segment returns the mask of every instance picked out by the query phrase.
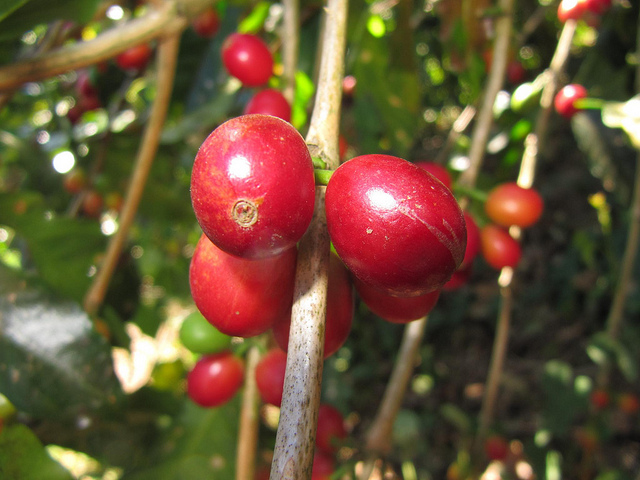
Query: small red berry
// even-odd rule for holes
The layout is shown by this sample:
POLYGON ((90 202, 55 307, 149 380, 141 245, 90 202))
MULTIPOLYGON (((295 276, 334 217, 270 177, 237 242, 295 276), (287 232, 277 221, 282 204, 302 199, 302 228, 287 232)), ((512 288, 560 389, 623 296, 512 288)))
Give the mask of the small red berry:
POLYGON ((255 370, 255 374, 257 387, 263 402, 277 406, 281 405, 285 375, 286 368, 287 354, 279 348, 274 348, 265 354, 258 363, 255 370))
POLYGON ((130 48, 116 56, 116 63, 121 69, 129 71, 139 71, 145 68, 151 57, 152 53, 152 49, 148 44, 144 43, 130 48))
POLYGON ((638 398, 638 396, 632 393, 623 393, 618 396, 617 402, 619 409, 626 414, 633 415, 637 414, 640 409, 640 401, 638 398))
POLYGON ((84 197, 82 201, 82 212, 87 216, 93 218, 99 217, 102 211, 104 202, 101 194, 95 191, 91 190, 86 192, 84 197))
POLYGON ((554 101, 554 105, 557 112, 559 114, 566 118, 570 118, 580 110, 575 107, 575 101, 587 97, 587 90, 582 85, 576 84, 569 84, 562 88, 556 95, 554 101))
POLYGON ((214 8, 209 8, 195 18, 192 23, 192 27, 198 36, 205 38, 212 38, 217 32, 220 25, 220 19, 217 12, 214 8))
POLYGON ((504 460, 508 454, 509 448, 508 443, 505 438, 500 435, 492 435, 486 438, 484 442, 484 447, 485 453, 488 459, 493 461, 497 461, 504 460))
POLYGON ((337 442, 346 438, 347 434, 342 413, 336 408, 327 404, 321 404, 318 413, 318 421, 316 437, 316 447, 320 450, 326 453, 331 454, 335 453, 337 449, 337 442))
POLYGON ((244 368, 242 360, 236 357, 228 351, 218 353, 201 357, 187 376, 187 393, 190 399, 199 405, 205 407, 213 407, 221 405, 227 402, 232 398, 242 385, 244 376, 244 368))
POLYGON ((536 223, 542 214, 544 206, 542 198, 538 192, 534 189, 521 187, 514 182, 509 182, 498 185, 490 192, 485 203, 485 211, 490 219, 497 224, 506 227, 514 225, 524 228, 529 227, 536 223))
POLYGON ((424 161, 420 161, 415 164, 424 170, 425 170, 442 182, 445 186, 451 190, 452 186, 452 179, 450 174, 446 167, 434 162, 424 161))
POLYGON ((229 74, 235 77, 239 80, 246 86, 260 86, 266 84, 273 72, 273 58, 271 53, 264 41, 255 35, 248 34, 232 33, 224 42, 222 46, 222 57, 223 63, 229 74))
POLYGON ((598 410, 602 410, 608 407, 610 403, 610 396, 608 392, 604 390, 600 389, 595 389, 597 390, 592 391, 590 397, 590 401, 593 406, 598 410))
POLYGON ((582 18, 586 11, 587 7, 585 0, 562 0, 559 5, 557 15, 560 22, 564 23, 570 19, 574 20, 578 20, 582 18))
POLYGON ((519 244, 509 233, 505 228, 496 225, 490 224, 481 229, 481 248, 482 254, 488 264, 494 268, 499 270, 505 267, 516 267, 519 262, 522 255, 521 248, 519 244))
POLYGON ((244 114, 263 114, 278 117, 288 122, 291 120, 291 107, 289 103, 281 92, 275 89, 265 89, 255 94, 246 106, 244 110, 244 114))

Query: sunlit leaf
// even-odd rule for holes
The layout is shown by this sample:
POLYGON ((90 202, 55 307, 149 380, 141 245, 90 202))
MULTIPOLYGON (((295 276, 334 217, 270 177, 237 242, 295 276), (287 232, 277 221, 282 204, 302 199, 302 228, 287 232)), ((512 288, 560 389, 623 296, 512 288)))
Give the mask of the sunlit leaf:
POLYGON ((611 128, 622 128, 627 134, 635 148, 640 150, 640 95, 636 95, 626 102, 605 102, 602 108, 602 120, 604 124, 611 128))

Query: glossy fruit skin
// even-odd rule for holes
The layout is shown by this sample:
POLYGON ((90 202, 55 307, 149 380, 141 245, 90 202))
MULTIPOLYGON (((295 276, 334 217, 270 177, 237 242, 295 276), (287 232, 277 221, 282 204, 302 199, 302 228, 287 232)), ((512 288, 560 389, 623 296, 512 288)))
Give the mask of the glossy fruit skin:
POLYGON ((355 278, 354 282, 355 288, 361 299, 373 313, 387 321, 394 323, 406 323, 417 320, 425 316, 433 309, 436 304, 440 294, 440 290, 436 290, 422 295, 409 297, 399 297, 391 295, 381 290, 371 286, 355 278))
POLYGON ((261 260, 248 260, 230 255, 217 248, 206 236, 202 235, 196 247, 190 264, 189 277, 191 293, 197 308, 210 323, 224 334, 232 336, 249 337, 262 333, 269 329, 276 320, 290 314, 292 304, 297 250, 293 248, 277 256, 261 260))
POLYGON ((434 162, 420 161, 415 164, 425 170, 431 174, 436 178, 442 182, 445 186, 451 190, 452 186, 452 179, 447 168, 441 165, 434 162))
POLYGON ((242 385, 244 376, 244 368, 242 360, 236 357, 230 351, 226 351, 201 357, 187 376, 187 393, 190 399, 202 407, 213 407, 223 405, 233 397, 242 385))
POLYGON ((464 211, 464 216, 467 235, 467 240, 464 258, 457 272, 470 266, 477 255, 480 251, 480 230, 472 215, 468 212, 464 211))
POLYGON ((192 28, 198 36, 205 38, 211 38, 218 32, 220 25, 220 19, 217 12, 214 8, 209 8, 197 16, 192 23, 192 28))
POLYGON ((209 323, 201 313, 196 311, 191 313, 184 319, 179 332, 179 338, 181 342, 186 348, 192 352, 200 354, 209 354, 219 352, 223 350, 228 349, 231 343, 231 337, 222 333, 209 323))
POLYGON ((196 217, 205 234, 220 248, 226 252, 241 257, 255 259, 276 255, 295 246, 309 226, 313 213, 315 198, 315 183, 312 160, 304 139, 292 125, 276 117, 256 114, 237 117, 227 121, 214 130, 201 145, 194 162, 191 180, 191 198, 196 217))
POLYGON ((278 348, 275 348, 268 351, 260 360, 256 366, 255 373, 257 387, 263 402, 277 406, 281 406, 285 375, 287 355, 284 351, 278 348))
POLYGON ((507 227, 514 225, 524 228, 530 227, 537 222, 542 214, 544 207, 544 203, 539 193, 534 189, 521 187, 514 182, 507 182, 499 185, 490 191, 484 206, 487 216, 495 223, 502 226, 507 227))
POLYGON ((244 109, 244 114, 261 114, 274 116, 288 122, 291 120, 291 107, 285 97, 279 90, 273 89, 264 89, 254 95, 244 109))
POLYGON ((556 95, 554 99, 554 106, 557 113, 566 118, 570 118, 580 110, 574 106, 575 101, 587 97, 587 90, 582 85, 576 84, 570 84, 563 87, 556 95))
MULTIPOLYGON (((328 358, 340 349, 345 342, 350 332, 354 313, 354 298, 350 275, 348 271, 340 259, 332 252, 330 257, 327 298, 327 309, 325 325, 324 358, 328 358)), ((289 315, 276 321, 273 327, 273 335, 280 348, 287 352, 288 349, 289 336, 291 321, 291 316, 289 315)))
POLYGON ((342 413, 336 408, 328 404, 321 404, 318 411, 318 420, 316 436, 316 446, 318 450, 331 455, 337 451, 337 444, 346 437, 347 434, 342 413))
POLYGON ((481 247, 482 255, 490 266, 499 270, 505 267, 516 267, 520 260, 522 255, 521 248, 518 242, 510 236, 509 232, 505 228, 492 224, 484 226, 481 230, 481 247))
POLYGON ((251 87, 260 86, 266 84, 273 72, 273 58, 271 53, 265 42, 257 36, 250 34, 232 33, 224 42, 222 46, 222 60, 225 67, 229 74, 235 77, 242 82, 244 86, 251 87))
POLYGON ((559 5, 557 15, 560 22, 565 23, 568 19, 579 20, 585 13, 587 8, 585 0, 562 0, 559 5))
POLYGON ((328 230, 335 249, 349 270, 362 281, 396 296, 417 296, 439 289, 446 283, 462 261, 466 245, 466 229, 463 214, 450 190, 429 173, 414 164, 400 158, 386 155, 372 154, 353 158, 337 168, 328 183, 326 193, 326 213, 328 230))
POLYGON ((130 48, 117 55, 115 60, 117 65, 122 69, 128 71, 139 71, 145 68, 151 58, 153 51, 149 44, 143 43, 130 48))

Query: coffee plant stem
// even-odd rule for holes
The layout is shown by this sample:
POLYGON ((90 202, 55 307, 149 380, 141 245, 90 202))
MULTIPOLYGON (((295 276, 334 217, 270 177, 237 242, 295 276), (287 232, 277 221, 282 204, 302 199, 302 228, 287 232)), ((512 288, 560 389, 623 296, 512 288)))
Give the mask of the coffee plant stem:
POLYGON ((374 464, 378 456, 383 456, 389 453, 392 446, 392 431, 394 423, 410 381, 415 364, 416 357, 423 339, 427 323, 427 317, 411 322, 405 326, 403 337, 395 364, 376 415, 366 434, 365 449, 370 456, 366 461, 360 480, 368 480, 372 472, 374 464))
POLYGON ((493 107, 497 96, 504 82, 507 64, 509 47, 511 43, 511 36, 513 20, 513 10, 514 0, 501 0, 497 6, 502 14, 496 21, 496 36, 493 50, 491 67, 484 91, 484 96, 478 112, 473 130, 469 155, 469 166, 460 176, 458 183, 464 186, 472 186, 475 182, 483 159, 493 120, 493 107))
MULTIPOLYGON (((636 160, 636 167, 633 191, 632 203, 630 207, 630 224, 620 272, 606 325, 607 333, 611 339, 617 340, 620 334, 624 317, 624 311, 626 300, 630 290, 637 253, 640 246, 640 150, 636 160)), ((599 374, 599 384, 603 387, 607 385, 610 367, 606 362, 599 374)), ((640 93, 640 62, 636 66, 636 91, 640 93)), ((640 54, 640 30, 638 30, 636 46, 636 53, 640 54)), ((637 22, 640 26, 640 16, 637 22)))
POLYGON ((240 416, 236 461, 236 480, 254 480, 256 455, 258 438, 259 422, 258 408, 259 406, 259 399, 255 375, 255 370, 260 358, 260 352, 259 347, 254 345, 249 350, 246 356, 245 377, 240 416))
MULTIPOLYGON (((318 186, 316 192, 314 217, 299 246, 289 342, 282 403, 270 478, 274 480, 310 480, 312 471, 322 375, 330 241, 327 229, 324 202, 326 187, 318 186)), ((344 55, 346 42, 346 22, 348 5, 346 0, 328 0, 325 10, 325 18, 321 41, 324 46, 320 66, 317 92, 309 130, 306 140, 312 148, 312 156, 320 156, 331 170, 337 168, 339 162, 338 143, 344 55)))
POLYGON ((284 72, 283 73, 284 86, 283 95, 292 107, 294 102, 295 88, 295 77, 297 68, 299 45, 299 4, 298 0, 283 0, 284 10, 282 39, 287 39, 283 43, 282 52, 284 72))
POLYGON ((0 91, 12 90, 25 83, 37 81, 76 69, 99 63, 113 57, 132 46, 150 41, 154 39, 183 31, 189 24, 189 19, 210 5, 210 0, 181 0, 179 1, 167 1, 157 8, 153 8, 145 15, 108 30, 89 41, 75 43, 61 47, 39 56, 11 64, 0 68, 0 91))
POLYGON ((475 107, 471 105, 467 105, 454 122, 443 147, 440 151, 439 151, 434 163, 444 164, 456 142, 460 136, 466 129, 475 116, 477 111, 475 107))
MULTIPOLYGON (((553 99, 558 88, 558 81, 569 55, 571 44, 576 27, 576 20, 568 20, 564 26, 547 74, 548 78, 542 93, 541 102, 541 108, 537 118, 534 132, 525 139, 525 148, 517 181, 518 185, 525 188, 530 188, 533 184, 541 139, 545 136, 553 104, 553 99)), ((475 447, 477 452, 481 447, 482 442, 493 421, 498 390, 507 350, 511 318, 512 295, 511 286, 514 272, 512 268, 506 266, 501 272, 499 279, 501 301, 498 316, 497 327, 481 409, 475 447)), ((515 239, 520 239, 521 233, 520 228, 512 227, 509 232, 515 239)))
POLYGON ((179 34, 175 34, 161 40, 156 54, 158 65, 156 87, 157 91, 139 149, 137 153, 134 169, 124 201, 120 218, 120 224, 117 231, 111 238, 103 261, 84 299, 84 307, 91 316, 97 312, 104 299, 107 289, 134 220, 137 209, 158 147, 172 92, 180 40, 179 34))
POLYGON ((333 174, 333 170, 318 169, 314 169, 314 173, 316 184, 317 185, 327 185, 332 174, 333 174))

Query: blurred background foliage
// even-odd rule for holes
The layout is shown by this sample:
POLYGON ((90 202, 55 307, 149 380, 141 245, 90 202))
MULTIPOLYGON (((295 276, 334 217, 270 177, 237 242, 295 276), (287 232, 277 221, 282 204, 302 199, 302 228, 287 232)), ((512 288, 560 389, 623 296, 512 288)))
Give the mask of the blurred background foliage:
MULTIPOLYGON (((89 319, 80 306, 119 218, 117 210, 104 208, 95 218, 81 212, 81 194, 71 194, 64 186, 65 173, 74 168, 86 171, 92 188, 102 195, 124 194, 154 93, 155 64, 138 73, 123 72, 111 61, 87 68, 103 107, 86 113, 73 124, 67 114, 77 100, 76 81, 82 73, 73 71, 17 89, 0 110, 0 350, 0 477, 8 479, 233 479, 238 403, 207 411, 191 404, 183 393, 184 373, 196 359, 178 343, 175 333, 182 318, 194 309, 188 290, 188 263, 200 233, 189 200, 190 169, 196 150, 209 132, 225 119, 241 114, 252 92, 229 79, 218 55, 225 36, 237 30, 260 33, 276 49, 282 4, 223 0, 215 4, 223 18, 219 33, 205 40, 188 28, 182 35, 175 86, 162 141, 126 248, 99 316, 89 319), (145 350, 141 377, 130 373, 145 350), (131 369, 114 374, 113 359, 131 369)), ((502 382, 495 431, 511 442, 522 461, 538 479, 632 479, 640 469, 640 426, 637 413, 621 408, 620 398, 640 394, 637 373, 640 350, 638 267, 628 296, 623 334, 617 342, 603 334, 632 212, 629 208, 636 152, 623 130, 605 127, 597 109, 576 116, 571 122, 553 115, 534 184, 546 201, 543 219, 527 232, 514 287, 514 323, 502 382), (598 409, 590 400, 598 367, 605 359, 615 359, 608 404, 598 409)), ((467 167, 470 128, 450 143, 448 133, 466 105, 478 105, 486 79, 495 13, 489 0, 357 1, 350 2, 346 74, 356 78, 355 91, 344 94, 341 132, 348 144, 347 157, 365 153, 387 153, 411 159, 443 162, 455 177, 467 167)), ((490 356, 498 308, 497 272, 478 258, 469 282, 457 291, 443 293, 431 316, 418 364, 395 431, 391 465, 400 473, 409 461, 418 479, 464 478, 490 356)), ((518 1, 511 56, 522 68, 517 77, 507 78, 497 103, 495 122, 477 187, 480 192, 516 177, 525 139, 536 119, 536 101, 513 102, 514 91, 524 82, 532 82, 549 64, 559 33, 555 1, 518 1)), ((402 326, 389 324, 357 305, 353 330, 344 347, 326 362, 322 395, 346 414, 353 431, 342 458, 347 473, 356 461, 359 443, 383 393, 402 334, 402 326)), ((153 7, 140 2, 9 0, 0 5, 0 64, 7 65, 40 49, 55 29, 66 44, 89 39, 153 7)), ((580 22, 563 82, 583 83, 592 97, 623 102, 634 96, 638 3, 619 0, 596 27, 580 22)), ((300 58, 293 123, 304 135, 313 98, 322 3, 301 1, 300 58)), ((275 431, 265 410, 259 445, 266 456, 274 444, 275 431)), ((486 222, 480 201, 469 205, 481 225, 486 222)))

